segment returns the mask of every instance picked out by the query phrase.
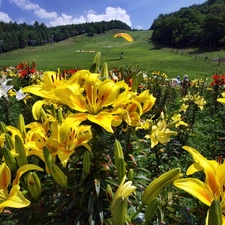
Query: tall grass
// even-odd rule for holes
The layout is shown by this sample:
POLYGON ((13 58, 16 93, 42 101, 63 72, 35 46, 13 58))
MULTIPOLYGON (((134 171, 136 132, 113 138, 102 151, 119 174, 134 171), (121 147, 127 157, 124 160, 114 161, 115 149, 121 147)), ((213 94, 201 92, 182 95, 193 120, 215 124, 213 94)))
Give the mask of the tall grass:
POLYGON ((190 79, 198 78, 211 77, 212 74, 218 72, 224 72, 225 62, 221 61, 220 65, 213 59, 225 56, 224 51, 214 52, 203 52, 199 53, 194 49, 180 49, 156 48, 148 41, 152 31, 129 31, 128 33, 133 36, 134 41, 130 43, 120 37, 116 38, 113 38, 114 34, 122 31, 114 30, 92 37, 88 37, 85 35, 77 36, 61 42, 50 45, 34 47, 28 47, 24 49, 16 50, 6 53, 0 54, 0 66, 16 66, 21 61, 27 60, 30 62, 34 60, 36 61, 38 70, 45 70, 68 69, 77 67, 88 69, 93 58, 96 52, 100 51, 102 63, 107 61, 109 68, 127 66, 138 65, 142 71, 149 72, 158 71, 165 72, 170 77, 182 76, 188 74, 190 79), (123 54, 123 59, 119 60, 121 51, 123 54), (207 55, 209 59, 205 62, 205 56, 207 55))

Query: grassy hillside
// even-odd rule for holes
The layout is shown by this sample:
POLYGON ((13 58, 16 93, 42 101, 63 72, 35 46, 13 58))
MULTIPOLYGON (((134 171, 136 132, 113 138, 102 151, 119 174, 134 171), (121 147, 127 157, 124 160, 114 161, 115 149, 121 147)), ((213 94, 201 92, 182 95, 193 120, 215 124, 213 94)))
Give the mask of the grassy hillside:
POLYGON ((220 72, 224 72, 225 62, 221 61, 219 66, 217 61, 211 60, 220 57, 225 59, 225 55, 224 51, 216 52, 208 52, 198 53, 193 49, 189 49, 182 50, 154 48, 148 41, 152 31, 132 31, 126 32, 133 36, 134 41, 130 43, 120 37, 114 39, 113 37, 116 33, 124 31, 113 30, 104 34, 96 35, 92 38, 85 35, 75 37, 65 41, 44 46, 31 48, 31 47, 6 53, 0 54, 0 66, 9 66, 11 65, 16 66, 21 61, 27 60, 31 63, 34 59, 37 64, 37 69, 42 70, 68 69, 77 67, 82 68, 89 68, 96 52, 100 51, 102 55, 101 62, 107 62, 109 67, 109 68, 116 67, 138 65, 143 71, 152 72, 158 70, 166 73, 170 77, 174 77, 178 75, 182 76, 187 73, 191 79, 202 77, 211 77, 212 73, 219 71, 220 72), (119 60, 121 51, 123 54, 123 59, 119 60), (205 61, 206 53, 209 59, 205 61))

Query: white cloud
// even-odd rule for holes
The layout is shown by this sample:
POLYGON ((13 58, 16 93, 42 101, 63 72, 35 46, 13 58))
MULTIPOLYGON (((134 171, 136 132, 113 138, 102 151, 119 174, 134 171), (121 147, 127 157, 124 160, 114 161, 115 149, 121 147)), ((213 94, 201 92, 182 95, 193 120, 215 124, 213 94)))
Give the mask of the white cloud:
POLYGON ((40 8, 41 7, 37 4, 32 3, 28 0, 10 0, 10 2, 15 4, 20 8, 24 10, 35 10, 40 8))
POLYGON ((139 25, 138 26, 137 24, 136 29, 140 30, 144 28, 143 27, 139 25))
POLYGON ((9 15, 5 13, 0 11, 0 21, 8 23, 11 21, 13 20, 8 16, 9 15))
POLYGON ((130 26, 131 26, 132 22, 131 24, 130 16, 125 12, 127 11, 119 7, 114 8, 112 7, 107 7, 104 14, 96 14, 95 11, 91 10, 89 10, 87 15, 86 17, 82 16, 81 16, 78 18, 73 17, 64 13, 60 14, 62 15, 54 19, 49 22, 49 26, 54 26, 70 24, 78 24, 88 22, 99 22, 104 21, 119 20, 125 23, 130 26))
POLYGON ((104 14, 98 14, 94 11, 93 10, 89 10, 86 16, 81 16, 78 18, 72 16, 65 13, 61 13, 61 15, 58 15, 55 11, 49 12, 44 9, 37 4, 33 3, 28 0, 8 0, 12 3, 16 5, 23 10, 29 11, 33 11, 34 15, 35 15, 41 19, 48 20, 49 20, 49 22, 45 22, 50 26, 54 26, 70 24, 78 24, 88 22, 99 22, 104 21, 119 20, 125 23, 129 26, 133 25, 132 24, 130 18, 131 17, 127 14, 126 10, 119 7, 107 7, 104 14))
POLYGON ((86 21, 86 19, 82 16, 78 18, 74 18, 71 16, 64 13, 62 13, 61 16, 58 17, 53 20, 52 19, 49 23, 49 26, 56 26, 63 25, 72 24, 76 24, 85 23, 86 21))
POLYGON ((39 18, 44 19, 51 19, 49 20, 57 18, 57 16, 58 16, 56 12, 52 11, 53 12, 48 12, 44 9, 41 8, 37 9, 34 11, 34 14, 38 16, 39 18))
POLYGON ((35 4, 31 2, 28 0, 10 0, 11 3, 13 3, 23 10, 30 11, 34 11, 34 15, 35 15, 41 19, 47 19, 49 20, 57 18, 57 13, 53 11, 52 12, 48 12, 44 9, 42 8, 37 4, 35 4))
POLYGON ((119 20, 125 23, 130 26, 132 25, 130 18, 130 17, 125 10, 119 7, 113 8, 115 7, 107 7, 105 11, 105 14, 100 14, 98 15, 92 12, 87 15, 87 22, 95 22, 104 21, 119 20))

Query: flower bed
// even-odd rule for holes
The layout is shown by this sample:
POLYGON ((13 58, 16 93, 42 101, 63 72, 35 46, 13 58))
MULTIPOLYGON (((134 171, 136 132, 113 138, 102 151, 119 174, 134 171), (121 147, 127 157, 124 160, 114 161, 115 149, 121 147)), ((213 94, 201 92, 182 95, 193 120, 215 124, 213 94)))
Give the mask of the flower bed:
POLYGON ((35 63, 22 62, 16 67, 1 69, 0 109, 3 116, 0 125, 1 164, 0 169, 0 220, 2 224, 36 224, 113 224, 117 225, 128 224, 201 224, 213 224, 222 224, 224 211, 224 190, 223 137, 224 111, 224 90, 223 75, 213 75, 214 81, 210 84, 200 79, 186 82, 187 80, 175 84, 173 79, 168 79, 166 74, 155 71, 150 74, 141 71, 137 66, 121 68, 108 68, 106 63, 100 66, 100 54, 96 53, 95 59, 89 70, 73 69, 41 72, 35 69, 35 63), (207 135, 214 138, 209 140, 201 138, 206 130, 207 121, 212 124, 207 129, 207 135), (205 173, 195 173, 201 171, 205 173))

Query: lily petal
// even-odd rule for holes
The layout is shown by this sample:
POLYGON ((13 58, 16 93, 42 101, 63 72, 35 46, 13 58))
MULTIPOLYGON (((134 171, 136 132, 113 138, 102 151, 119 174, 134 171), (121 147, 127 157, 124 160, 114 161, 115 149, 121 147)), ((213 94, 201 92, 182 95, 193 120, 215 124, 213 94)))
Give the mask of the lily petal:
POLYGON ((216 178, 216 172, 215 163, 210 162, 210 160, 208 160, 204 157, 196 150, 195 149, 188 146, 183 146, 183 150, 184 149, 189 152, 192 156, 195 162, 199 164, 203 169, 204 167, 204 172, 206 176, 206 181, 205 181, 211 189, 215 196, 218 198, 220 197, 219 187, 220 187, 218 180, 216 178))
POLYGON ((177 179, 174 183, 175 186, 187 192, 195 197, 205 204, 209 206, 211 205, 211 204, 214 199, 214 195, 212 191, 208 185, 201 181, 195 178, 185 178, 181 179, 177 179))
POLYGON ((89 114, 88 116, 88 120, 99 125, 105 129, 107 131, 111 133, 115 133, 114 132, 112 128, 112 121, 114 118, 110 113, 106 112, 103 112, 103 111, 96 115, 93 115, 89 114))
POLYGON ((44 171, 42 168, 36 165, 32 164, 26 164, 28 165, 21 166, 17 171, 17 173, 12 185, 15 186, 13 185, 19 184, 19 180, 22 175, 26 172, 32 170, 44 171))
POLYGON ((11 180, 11 172, 7 165, 4 162, 0 167, 0 189, 7 190, 7 188, 11 180))
POLYGON ((19 185, 14 185, 11 190, 9 196, 9 198, 5 201, 0 204, 0 213, 5 207, 20 208, 21 208, 29 206, 30 202, 30 201, 26 199, 20 191, 20 189, 19 185))

